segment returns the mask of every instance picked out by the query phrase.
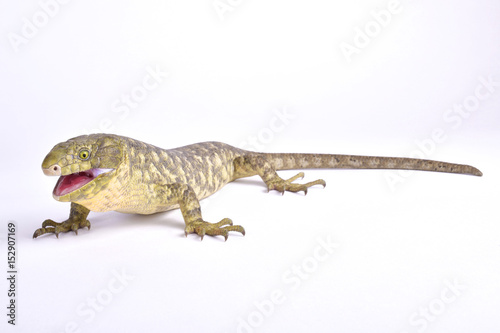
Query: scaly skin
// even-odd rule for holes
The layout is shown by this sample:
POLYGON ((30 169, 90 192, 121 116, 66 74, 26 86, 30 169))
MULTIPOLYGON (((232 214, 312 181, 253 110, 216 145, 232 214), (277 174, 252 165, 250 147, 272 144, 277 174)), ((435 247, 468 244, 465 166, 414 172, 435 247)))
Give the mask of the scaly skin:
POLYGON ((296 179, 304 177, 302 172, 286 181, 277 176, 276 170, 339 168, 362 169, 405 169, 467 174, 482 176, 481 172, 472 166, 418 159, 324 154, 269 154, 246 151, 219 142, 205 142, 167 150, 126 137, 106 134, 93 134, 74 138, 56 145, 43 160, 42 167, 45 174, 61 176, 52 195, 57 201, 71 202, 70 218, 61 224, 48 219, 35 231, 33 238, 48 233, 57 234, 91 226, 87 218, 90 211, 103 212, 112 210, 125 213, 150 214, 180 208, 186 224, 185 233, 197 233, 203 239, 203 235, 222 235, 227 240, 229 230, 245 234, 243 227, 232 225, 232 221, 226 218, 217 223, 209 223, 202 219, 199 201, 211 195, 233 180, 258 174, 270 190, 297 192, 305 191, 312 185, 326 185, 322 179, 304 184, 293 183, 296 179), (87 178, 85 185, 75 183, 87 178))

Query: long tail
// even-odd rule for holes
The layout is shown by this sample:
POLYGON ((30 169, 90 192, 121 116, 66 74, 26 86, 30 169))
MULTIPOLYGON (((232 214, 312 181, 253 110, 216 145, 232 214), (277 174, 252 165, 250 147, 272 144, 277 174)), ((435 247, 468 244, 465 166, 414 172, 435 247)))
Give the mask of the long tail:
POLYGON ((473 166, 431 160, 410 158, 348 155, 326 154, 268 153, 262 153, 266 160, 277 170, 306 169, 397 169, 412 170, 431 171, 449 173, 465 174, 477 176, 482 176, 482 172, 473 166))

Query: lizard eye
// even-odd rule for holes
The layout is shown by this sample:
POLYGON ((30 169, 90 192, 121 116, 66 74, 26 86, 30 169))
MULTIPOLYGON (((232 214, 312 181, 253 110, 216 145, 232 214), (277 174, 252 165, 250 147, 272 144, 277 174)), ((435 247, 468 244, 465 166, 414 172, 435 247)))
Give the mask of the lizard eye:
POLYGON ((89 150, 85 149, 83 149, 79 151, 78 157, 82 160, 87 160, 90 156, 90 154, 89 150))

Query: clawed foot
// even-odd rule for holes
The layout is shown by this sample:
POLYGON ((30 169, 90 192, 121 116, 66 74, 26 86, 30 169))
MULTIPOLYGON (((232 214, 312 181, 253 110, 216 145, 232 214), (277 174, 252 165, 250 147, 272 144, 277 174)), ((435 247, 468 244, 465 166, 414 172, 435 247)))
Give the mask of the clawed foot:
POLYGON ((294 192, 298 192, 303 191, 306 196, 307 193, 307 189, 312 186, 317 185, 321 185, 326 186, 326 182, 321 179, 311 182, 304 184, 299 184, 292 182, 300 178, 301 180, 304 176, 304 172, 301 172, 296 175, 290 179, 284 180, 278 177, 272 181, 268 185, 268 190, 275 190, 279 192, 283 195, 285 191, 294 192))
POLYGON ((74 231, 78 236, 78 229, 86 227, 90 230, 91 225, 88 220, 74 221, 69 219, 63 222, 59 223, 49 219, 42 222, 42 228, 37 229, 33 234, 33 238, 36 238, 42 235, 47 233, 51 233, 55 234, 58 239, 59 233, 64 232, 74 231))
POLYGON ((202 241, 205 235, 209 235, 213 236, 220 235, 224 236, 225 240, 227 240, 229 231, 235 231, 239 232, 245 236, 245 231, 243 227, 238 225, 233 226, 232 220, 226 218, 217 223, 211 223, 200 220, 187 223, 185 228, 185 232, 186 238, 189 233, 195 233, 201 236, 202 241))

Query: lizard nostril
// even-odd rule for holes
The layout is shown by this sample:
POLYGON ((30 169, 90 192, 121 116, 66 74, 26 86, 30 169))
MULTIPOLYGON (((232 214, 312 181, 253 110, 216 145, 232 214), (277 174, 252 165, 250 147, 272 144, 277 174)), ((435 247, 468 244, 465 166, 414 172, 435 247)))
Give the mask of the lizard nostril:
POLYGON ((61 174, 61 168, 59 165, 55 164, 47 168, 42 168, 43 171, 45 175, 50 176, 60 176, 61 174))

